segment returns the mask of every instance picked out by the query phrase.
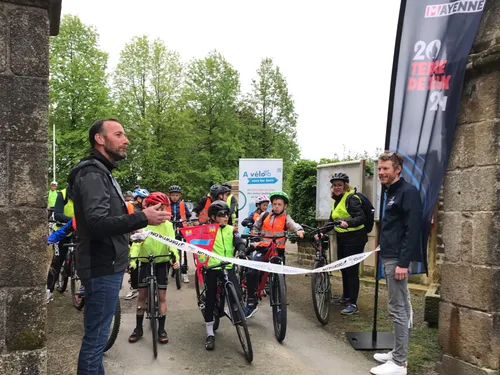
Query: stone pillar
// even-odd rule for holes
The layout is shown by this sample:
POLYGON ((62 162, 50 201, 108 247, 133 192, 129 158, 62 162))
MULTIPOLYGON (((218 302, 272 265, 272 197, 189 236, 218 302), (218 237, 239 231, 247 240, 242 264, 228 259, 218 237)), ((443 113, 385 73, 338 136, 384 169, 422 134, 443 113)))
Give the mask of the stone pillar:
POLYGON ((444 196, 442 238, 444 249, 444 261, 441 267, 441 297, 439 329, 439 342, 443 349, 442 362, 437 366, 440 374, 464 375, 499 374, 500 362, 500 1, 487 1, 487 6, 471 54, 465 80, 460 114, 451 158, 444 184, 444 196))
POLYGON ((48 81, 49 5, 49 0, 9 0, 0 2, 0 374, 46 374, 46 318, 45 285, 47 266, 46 240, 47 232, 47 170, 48 98, 48 81))

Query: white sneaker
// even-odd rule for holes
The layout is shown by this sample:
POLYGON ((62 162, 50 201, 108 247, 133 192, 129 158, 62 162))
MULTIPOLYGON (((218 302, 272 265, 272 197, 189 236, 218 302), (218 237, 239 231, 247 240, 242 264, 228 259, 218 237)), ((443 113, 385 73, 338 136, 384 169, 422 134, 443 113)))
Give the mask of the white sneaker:
POLYGON ((392 351, 391 351, 387 353, 378 353, 374 354, 373 358, 378 362, 380 363, 384 363, 388 361, 392 361, 393 357, 392 356, 392 351))
POLYGON ((53 301, 53 294, 48 288, 46 291, 46 300, 47 304, 52 301, 53 301))
POLYGON ((123 298, 126 300, 130 300, 137 297, 138 295, 138 290, 136 289, 131 289, 129 293, 123 298))
POLYGON ((400 366, 396 364, 390 360, 387 361, 387 362, 383 364, 376 367, 371 368, 370 373, 373 375, 407 375, 407 367, 405 366, 400 366))
POLYGON ((183 274, 183 282, 185 283, 189 283, 189 279, 187 275, 188 274, 183 274))

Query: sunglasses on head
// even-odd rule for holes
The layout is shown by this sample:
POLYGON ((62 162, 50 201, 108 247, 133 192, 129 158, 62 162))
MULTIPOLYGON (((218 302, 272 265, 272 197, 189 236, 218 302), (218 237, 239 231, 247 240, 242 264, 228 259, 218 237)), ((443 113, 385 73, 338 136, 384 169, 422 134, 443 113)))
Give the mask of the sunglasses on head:
POLYGON ((219 211, 216 216, 219 217, 224 217, 229 216, 229 212, 227 211, 219 211))

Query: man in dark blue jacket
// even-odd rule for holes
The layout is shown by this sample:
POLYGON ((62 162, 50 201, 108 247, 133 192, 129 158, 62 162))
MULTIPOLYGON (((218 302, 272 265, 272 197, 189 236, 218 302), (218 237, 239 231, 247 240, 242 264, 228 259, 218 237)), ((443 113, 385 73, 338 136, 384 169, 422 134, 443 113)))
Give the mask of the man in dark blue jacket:
POLYGON ((371 369, 371 374, 378 375, 392 374, 397 375, 406 375, 409 338, 409 333, 412 323, 412 310, 408 285, 408 270, 411 261, 422 261, 421 242, 422 212, 420 194, 416 187, 399 177, 402 170, 403 162, 402 156, 394 152, 385 152, 378 157, 378 172, 379 178, 384 187, 385 198, 380 233, 380 256, 384 269, 388 292, 388 310, 394 325, 395 342, 393 350, 388 353, 378 353, 374 355, 374 359, 383 364, 371 369))

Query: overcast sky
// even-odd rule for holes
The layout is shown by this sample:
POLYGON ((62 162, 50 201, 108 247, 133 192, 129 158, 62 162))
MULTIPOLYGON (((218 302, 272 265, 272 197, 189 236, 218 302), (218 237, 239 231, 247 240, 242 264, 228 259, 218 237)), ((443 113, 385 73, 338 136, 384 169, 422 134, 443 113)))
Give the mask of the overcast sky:
POLYGON ((121 49, 134 36, 146 35, 161 38, 169 48, 179 52, 185 62, 206 56, 209 51, 216 49, 239 71, 242 91, 250 91, 250 84, 263 57, 271 57, 286 77, 298 116, 298 140, 302 157, 310 159, 331 158, 335 152, 342 156, 345 148, 357 152, 367 151, 372 154, 378 146, 382 148, 384 144, 391 69, 399 6, 399 0, 320 1, 316 0, 285 1, 277 0, 177 0, 63 0, 62 5, 63 14, 78 15, 84 23, 94 25, 100 35, 100 47, 109 53, 109 68, 113 69, 117 64, 121 49))

